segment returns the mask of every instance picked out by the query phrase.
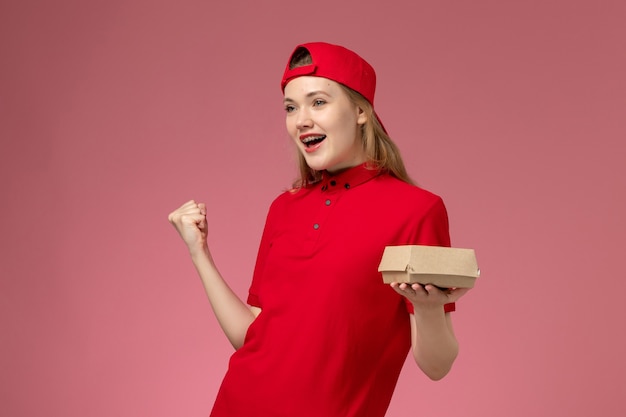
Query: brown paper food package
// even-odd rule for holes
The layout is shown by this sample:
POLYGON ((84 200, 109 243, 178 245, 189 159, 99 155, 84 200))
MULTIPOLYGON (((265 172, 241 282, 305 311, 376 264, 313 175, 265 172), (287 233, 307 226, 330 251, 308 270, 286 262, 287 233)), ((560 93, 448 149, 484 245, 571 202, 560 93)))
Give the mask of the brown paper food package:
POLYGON ((426 284, 431 284, 441 288, 473 288, 476 279, 480 274, 474 250, 469 249, 416 245, 404 245, 400 246, 386 246, 378 270, 382 274, 384 283, 398 282, 426 284))

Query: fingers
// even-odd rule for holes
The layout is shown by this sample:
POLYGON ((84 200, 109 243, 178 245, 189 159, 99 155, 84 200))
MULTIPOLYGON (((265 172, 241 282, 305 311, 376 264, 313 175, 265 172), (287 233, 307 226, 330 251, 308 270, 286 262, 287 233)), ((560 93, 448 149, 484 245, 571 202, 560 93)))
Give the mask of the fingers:
POLYGON ((426 287, 418 283, 399 283, 395 282, 390 284, 392 285, 391 286, 400 292, 417 293, 426 292, 424 293, 428 294, 426 287))
POLYGON ((187 223, 192 221, 198 224, 203 221, 206 215, 206 205, 203 203, 196 203, 195 200, 190 200, 172 212, 168 216, 168 221, 173 224, 178 224, 187 223))
POLYGON ((194 229, 202 233, 206 233, 207 229, 206 214, 206 205, 203 203, 196 203, 195 200, 190 200, 168 215, 168 220, 177 230, 187 242, 190 233, 194 234, 194 229))
POLYGON ((467 288, 453 288, 445 289, 439 288, 431 284, 422 285, 417 283, 410 284, 393 282, 390 285, 396 292, 405 297, 414 303, 428 303, 426 304, 438 303, 443 304, 448 303, 452 303, 457 301, 471 289, 467 288))
POLYGON ((450 300, 450 302, 455 302, 468 292, 471 288, 453 288, 455 289, 451 289, 448 296, 450 300))
POLYGON ((168 219, 173 226, 187 245, 190 251, 194 253, 198 251, 205 251, 207 243, 206 239, 208 234, 206 216, 206 205, 203 203, 198 203, 194 200, 190 200, 169 214, 168 219))
POLYGON ((423 297, 429 294, 424 287, 416 283, 412 284, 404 283, 399 283, 393 282, 395 283, 391 283, 391 287, 398 293, 408 298, 412 301, 414 301, 419 297, 423 297))
POLYGON ((417 283, 399 283, 395 282, 390 284, 391 286, 396 292, 405 297, 414 303, 444 304, 449 302, 453 302, 450 295, 458 289, 441 289, 431 284, 424 285, 417 283))

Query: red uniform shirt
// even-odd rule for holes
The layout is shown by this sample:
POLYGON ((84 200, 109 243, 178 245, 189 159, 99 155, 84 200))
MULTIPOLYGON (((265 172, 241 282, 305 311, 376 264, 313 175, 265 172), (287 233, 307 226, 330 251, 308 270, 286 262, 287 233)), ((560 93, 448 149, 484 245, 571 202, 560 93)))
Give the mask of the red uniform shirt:
POLYGON ((401 369, 411 345, 409 315, 412 306, 385 283, 377 270, 385 245, 419 244, 449 246, 448 222, 445 207, 438 196, 385 174, 380 175, 362 165, 334 176, 326 175, 323 181, 308 188, 283 193, 273 202, 267 218, 248 299, 248 304, 259 307, 263 310, 249 328, 244 345, 234 353, 214 406, 212 417, 235 417, 240 416, 283 417, 377 417, 385 414, 401 369))

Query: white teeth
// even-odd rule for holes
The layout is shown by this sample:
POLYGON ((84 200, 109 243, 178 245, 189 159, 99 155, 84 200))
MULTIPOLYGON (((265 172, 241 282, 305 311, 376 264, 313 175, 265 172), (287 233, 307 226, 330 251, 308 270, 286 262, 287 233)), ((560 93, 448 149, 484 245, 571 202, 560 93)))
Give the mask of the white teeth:
POLYGON ((306 138, 301 141, 306 144, 307 143, 324 138, 325 136, 326 135, 322 135, 318 136, 311 136, 306 138))

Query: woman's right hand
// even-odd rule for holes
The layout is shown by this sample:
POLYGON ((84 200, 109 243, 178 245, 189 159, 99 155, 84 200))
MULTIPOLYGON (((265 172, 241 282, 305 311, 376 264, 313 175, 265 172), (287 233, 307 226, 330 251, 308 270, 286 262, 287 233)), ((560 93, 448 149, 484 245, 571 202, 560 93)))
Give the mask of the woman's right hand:
POLYGON ((168 217, 169 222, 173 225, 187 246, 192 255, 201 252, 208 252, 207 237, 206 204, 202 203, 197 203, 193 200, 190 200, 177 209, 170 213, 168 217))

